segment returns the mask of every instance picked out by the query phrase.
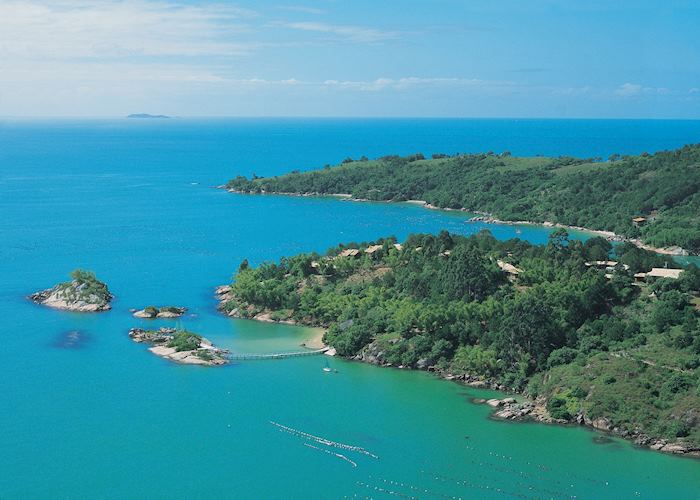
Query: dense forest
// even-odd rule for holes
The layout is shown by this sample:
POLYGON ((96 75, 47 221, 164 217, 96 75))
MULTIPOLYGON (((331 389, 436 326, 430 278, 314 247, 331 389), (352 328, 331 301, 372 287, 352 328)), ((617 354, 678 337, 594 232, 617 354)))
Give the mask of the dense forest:
POLYGON ((332 248, 324 255, 303 254, 252 267, 243 261, 222 309, 234 316, 253 317, 260 314, 328 328, 324 340, 343 356, 352 357, 370 352, 384 364, 475 375, 536 397, 546 397, 548 410, 556 419, 571 420, 584 415, 590 419, 604 417, 624 432, 628 432, 700 444, 700 270, 691 264, 676 279, 664 278, 635 283, 634 273, 657 267, 679 267, 671 258, 652 253, 625 242, 615 249, 616 264, 608 262, 606 270, 591 262, 607 259, 612 250, 609 241, 599 237, 583 241, 569 240, 565 230, 556 230, 545 247, 517 240, 499 242, 487 230, 468 238, 443 232, 438 235, 414 235, 401 245, 393 238, 332 248))
POLYGON ((548 221, 573 226, 612 231, 630 238, 638 238, 657 247, 680 246, 695 254, 700 253, 700 144, 676 150, 623 158, 614 155, 606 162, 567 157, 551 158, 540 157, 516 158, 508 154, 435 155, 429 160, 418 154, 405 157, 389 156, 373 160, 348 158, 339 166, 269 178, 234 178, 226 185, 231 190, 255 193, 265 192, 327 194, 349 194, 358 199, 394 201, 423 200, 439 208, 458 208, 489 213, 504 220, 548 221), (646 220, 634 222, 640 216, 646 220))

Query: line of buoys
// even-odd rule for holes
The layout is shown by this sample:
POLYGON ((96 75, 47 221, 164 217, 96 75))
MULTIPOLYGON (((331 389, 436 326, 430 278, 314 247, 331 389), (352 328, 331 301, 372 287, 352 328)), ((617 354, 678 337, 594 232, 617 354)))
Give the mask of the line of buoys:
POLYGON ((378 456, 361 447, 337 442, 321 437, 310 434, 278 423, 270 420, 270 424, 271 424, 282 430, 297 436, 312 440, 320 444, 360 453, 376 459, 380 458, 378 456))
MULTIPOLYGON (((483 484, 475 483, 465 479, 461 479, 442 475, 439 474, 421 470, 422 474, 427 475, 433 480, 445 482, 446 481, 452 482, 462 487, 476 489, 496 493, 521 499, 540 498, 538 497, 532 497, 519 492, 513 492, 505 490, 500 487, 487 484, 483 484)), ((483 478, 485 476, 481 475, 479 476, 483 478)))
POLYGON ((357 467, 357 463, 356 463, 344 455, 326 450, 313 445, 308 443, 304 443, 304 446, 321 451, 330 455, 336 456, 336 457, 346 461, 350 463, 354 468, 357 467))

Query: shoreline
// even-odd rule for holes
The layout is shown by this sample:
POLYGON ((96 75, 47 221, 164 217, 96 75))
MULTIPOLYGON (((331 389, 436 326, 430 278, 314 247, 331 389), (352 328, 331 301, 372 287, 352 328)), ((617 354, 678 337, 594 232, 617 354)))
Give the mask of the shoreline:
POLYGON ((301 327, 309 330, 309 335, 302 340, 300 346, 310 350, 319 350, 329 347, 329 355, 335 355, 335 349, 327 345, 323 341, 323 337, 327 330, 322 327, 303 324, 290 319, 285 319, 277 320, 272 317, 273 311, 263 311, 251 317, 244 317, 240 313, 232 311, 228 313, 223 310, 221 306, 227 301, 231 299, 230 289, 230 285, 223 285, 215 287, 215 298, 219 303, 216 308, 220 313, 230 318, 248 320, 266 323, 274 323, 301 327))
MULTIPOLYGON (((495 390, 506 396, 500 399, 480 400, 470 401, 474 404, 487 404, 493 408, 489 417, 503 421, 524 422, 528 421, 548 425, 579 426, 606 433, 625 440, 641 448, 681 457, 700 459, 700 449, 686 445, 681 442, 668 440, 660 437, 652 437, 641 432, 631 433, 612 426, 609 420, 604 417, 592 419, 580 412, 573 421, 558 420, 551 417, 546 407, 546 400, 541 397, 533 398, 522 391, 514 391, 496 382, 467 374, 455 374, 429 366, 422 368, 414 368, 394 365, 385 362, 371 352, 371 343, 353 357, 339 356, 348 361, 358 362, 382 368, 391 368, 403 370, 428 372, 440 379, 457 383, 471 388, 495 390), (518 395, 520 400, 516 401, 511 395, 518 395)), ((325 329, 289 320, 275 321, 270 318, 272 312, 268 311, 249 318, 228 314, 217 306, 220 313, 230 317, 255 321, 291 324, 316 330, 310 341, 304 341, 303 348, 314 349, 312 341, 319 341, 323 347, 330 348, 325 355, 336 356, 334 346, 322 344, 322 339, 325 329)), ((216 288, 215 296, 221 305, 230 299, 230 286, 224 285, 216 288)))
POLYGON ((216 189, 223 189, 230 193, 237 194, 247 194, 304 197, 329 197, 338 198, 342 201, 386 203, 403 203, 420 206, 427 209, 449 212, 461 212, 477 214, 473 217, 468 222, 483 222, 487 224, 518 225, 525 225, 560 228, 584 232, 603 237, 610 241, 630 243, 641 249, 664 255, 675 256, 673 257, 694 256, 689 251, 678 246, 662 247, 655 247, 635 238, 630 238, 610 231, 569 225, 547 221, 540 222, 523 220, 519 221, 502 220, 495 217, 490 213, 462 208, 437 207, 424 200, 407 200, 403 201, 389 200, 372 200, 354 197, 347 193, 299 193, 267 192, 255 193, 230 189, 223 185, 215 186, 216 189))

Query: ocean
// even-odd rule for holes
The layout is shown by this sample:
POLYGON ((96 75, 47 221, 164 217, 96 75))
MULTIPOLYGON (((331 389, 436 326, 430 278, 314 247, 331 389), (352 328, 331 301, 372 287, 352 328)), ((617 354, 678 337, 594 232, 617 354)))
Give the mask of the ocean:
POLYGON ((0 120, 0 328, 3 372, 0 378, 0 498, 320 498, 413 496, 423 498, 545 498, 700 498, 700 462, 637 449, 632 444, 582 428, 489 420, 489 408, 472 404, 470 399, 494 394, 438 379, 426 373, 375 367, 334 358, 329 363, 338 373, 323 372, 327 357, 241 362, 218 368, 176 365, 160 359, 128 338, 129 327, 173 325, 173 321, 135 319, 129 310, 151 304, 187 306, 180 324, 233 351, 259 353, 298 349, 309 330, 299 327, 229 319, 215 311, 214 287, 228 282, 244 257, 254 264, 305 251, 323 251, 338 243, 445 230, 467 235, 488 227, 498 238, 520 237, 536 243, 545 243, 550 229, 533 226, 521 228, 468 222, 467 214, 429 210, 407 204, 355 203, 326 198, 236 195, 212 188, 237 175, 276 175, 295 169, 306 170, 364 155, 509 151, 514 155, 565 155, 593 157, 658 151, 700 141, 700 121, 553 120, 339 119, 0 120), (64 280, 74 268, 92 269, 116 295, 112 311, 96 314, 59 312, 31 304, 25 296, 64 280), (330 440, 364 448, 379 458, 334 447, 357 465, 327 452, 316 442, 281 430, 271 421, 330 440))

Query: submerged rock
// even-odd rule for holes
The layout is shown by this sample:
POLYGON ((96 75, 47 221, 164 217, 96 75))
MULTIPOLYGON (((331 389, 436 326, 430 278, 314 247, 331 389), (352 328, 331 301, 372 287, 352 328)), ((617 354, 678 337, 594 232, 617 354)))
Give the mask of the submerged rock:
POLYGON ((50 344, 54 347, 64 349, 78 349, 83 347, 90 339, 89 335, 83 332, 77 330, 73 330, 61 334, 55 338, 55 340, 50 344))

